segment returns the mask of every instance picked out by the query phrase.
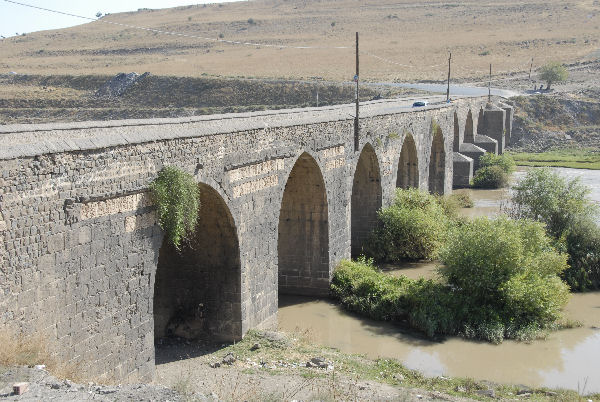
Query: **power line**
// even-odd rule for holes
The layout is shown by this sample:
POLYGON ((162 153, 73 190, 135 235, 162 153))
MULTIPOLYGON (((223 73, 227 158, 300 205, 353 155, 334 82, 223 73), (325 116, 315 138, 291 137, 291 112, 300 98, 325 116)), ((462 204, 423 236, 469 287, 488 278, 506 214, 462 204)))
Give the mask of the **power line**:
POLYGON ((10 0, 3 0, 6 2, 28 7, 41 10, 50 12, 63 15, 70 16, 83 19, 95 21, 97 19, 74 14, 73 14, 55 10, 53 10, 37 6, 18 2, 10 0))
POLYGON ((404 67, 415 68, 432 68, 436 67, 443 66, 446 64, 444 63, 428 66, 418 65, 419 66, 412 65, 408 65, 399 63, 385 58, 371 53, 366 51, 361 51, 361 54, 362 53, 388 63, 391 64, 404 67))
POLYGON ((219 42, 237 45, 268 47, 273 48, 308 49, 350 49, 353 47, 343 46, 300 46, 282 45, 258 43, 211 38, 171 31, 166 31, 152 28, 144 27, 110 21, 103 19, 98 19, 60 11, 41 7, 12 0, 4 0, 5 2, 49 12, 78 18, 87 20, 141 30, 174 36, 184 37, 205 40, 203 41, 219 42))

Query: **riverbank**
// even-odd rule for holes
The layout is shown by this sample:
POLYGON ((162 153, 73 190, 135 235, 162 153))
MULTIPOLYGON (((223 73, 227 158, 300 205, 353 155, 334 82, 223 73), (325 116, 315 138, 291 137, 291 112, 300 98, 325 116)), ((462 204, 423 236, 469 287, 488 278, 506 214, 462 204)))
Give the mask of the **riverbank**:
POLYGON ((509 152, 519 167, 520 166, 547 167, 559 167, 581 169, 600 170, 600 149, 588 148, 576 149, 578 148, 563 148, 550 150, 538 153, 520 152, 509 152))
MULTIPOLYGON (((228 401, 351 400, 398 400, 451 401, 480 400, 491 398, 503 400, 541 400, 581 401, 581 396, 577 391, 500 384, 460 377, 452 378, 445 375, 427 376, 407 368, 394 358, 370 358, 361 354, 346 353, 334 348, 320 346, 311 331, 295 332, 272 332, 250 331, 242 341, 232 344, 218 345, 206 343, 175 340, 157 347, 156 361, 158 366, 154 384, 109 385, 92 382, 78 383, 54 377, 44 369, 21 367, 0 367, 0 398, 8 400, 29 401, 54 399, 61 400, 101 400, 205 401, 222 400, 228 401), (23 381, 29 382, 28 389, 21 397, 12 393, 12 384, 23 381)), ((600 394, 587 395, 585 399, 598 400, 600 394)))
MULTIPOLYGON (((378 400, 386 399, 403 400, 446 400, 457 401, 471 398, 478 399, 490 396, 503 399, 565 400, 578 400, 579 396, 576 391, 552 390, 544 388, 528 388, 523 386, 503 385, 463 378, 452 378, 445 376, 427 377, 416 371, 407 369, 396 359, 371 359, 362 355, 345 353, 333 348, 317 346, 310 331, 290 333, 261 332, 251 331, 241 342, 207 353, 206 347, 198 344, 175 344, 157 351, 158 359, 168 358, 173 361, 157 362, 157 382, 171 386, 192 399, 196 392, 214 392, 220 399, 231 400, 378 400), (176 360, 177 356, 186 357, 185 365, 176 360)), ((590 399, 596 399, 599 395, 591 395, 590 399)))

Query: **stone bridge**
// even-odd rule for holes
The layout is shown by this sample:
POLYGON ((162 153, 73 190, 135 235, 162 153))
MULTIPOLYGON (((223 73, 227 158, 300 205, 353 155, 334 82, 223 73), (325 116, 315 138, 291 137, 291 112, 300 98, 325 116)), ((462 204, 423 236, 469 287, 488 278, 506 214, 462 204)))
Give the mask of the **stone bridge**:
POLYGON ((154 340, 167 335, 208 336, 212 339, 237 340, 251 328, 270 328, 277 324, 278 294, 326 295, 334 267, 342 259, 359 254, 381 206, 389 204, 397 187, 416 187, 438 193, 450 193, 453 186, 467 185, 479 156, 485 151, 501 152, 511 133, 512 109, 494 98, 494 106, 481 98, 468 98, 414 110, 406 100, 367 102, 361 106, 358 137, 355 138, 353 105, 186 118, 57 124, 0 126, 0 326, 24 333, 43 333, 65 361, 80 365, 81 370, 96 377, 129 381, 148 380, 154 375, 154 340), (194 175, 201 190, 200 226, 190 243, 177 253, 163 238, 147 188, 158 172, 165 165, 175 165, 194 175))

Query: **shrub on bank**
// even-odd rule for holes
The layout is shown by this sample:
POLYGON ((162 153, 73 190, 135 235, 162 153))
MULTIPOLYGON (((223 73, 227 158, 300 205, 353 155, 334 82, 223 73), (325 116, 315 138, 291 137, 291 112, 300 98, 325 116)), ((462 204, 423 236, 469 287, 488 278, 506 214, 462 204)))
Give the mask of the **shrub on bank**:
POLYGON ((378 320, 394 320, 407 314, 405 297, 406 293, 406 286, 410 280, 404 276, 397 277, 381 274, 373 265, 373 261, 361 256, 357 261, 344 260, 339 264, 334 274, 331 286, 332 294, 336 297, 350 310, 378 320))
POLYGON ((512 157, 506 154, 498 155, 491 153, 486 153, 480 157, 480 167, 475 174, 472 185, 476 188, 502 188, 507 186, 510 174, 515 171, 516 165, 512 157))
POLYGON ((497 154, 486 152, 484 155, 480 156, 480 167, 499 166, 502 170, 508 174, 510 174, 514 172, 516 168, 516 164, 514 160, 510 155, 506 154, 497 155, 497 154))
POLYGON ((449 223, 449 219, 437 197, 421 190, 415 189, 397 189, 393 205, 378 211, 378 225, 371 235, 365 248, 367 253, 379 261, 397 262, 406 259, 434 259, 445 238, 449 223))
POLYGON ((557 252, 552 245, 552 241, 545 233, 544 226, 538 222, 523 220, 512 220, 501 217, 496 219, 478 218, 454 231, 440 256, 445 266, 440 272, 461 301, 462 321, 466 327, 471 328, 476 337, 494 341, 502 340, 497 338, 500 328, 504 331, 503 337, 521 337, 524 331, 549 328, 560 319, 561 310, 568 301, 568 286, 558 277, 567 267, 567 255, 557 252), (499 331, 490 331, 494 327, 499 331))
POLYGON ((450 195, 435 195, 435 196, 443 211, 447 218, 453 221, 461 221, 463 220, 460 216, 459 212, 461 208, 470 208, 474 206, 474 202, 468 193, 455 193, 450 195))
POLYGON ((461 193, 455 193, 448 196, 448 199, 453 200, 458 204, 460 208, 470 208, 474 207, 474 202, 469 193, 463 192, 461 193))
POLYGON ((548 169, 536 169, 527 173, 526 178, 514 187, 515 193, 512 199, 512 206, 508 213, 513 217, 532 219, 544 223, 548 234, 554 238, 558 247, 564 249, 569 255, 568 263, 570 267, 563 272, 562 276, 573 290, 581 291, 600 288, 600 229, 594 219, 598 211, 597 207, 588 199, 589 189, 580 183, 578 179, 568 180, 548 169))
POLYGON ((581 291, 591 290, 600 288, 600 229, 596 223, 588 217, 583 217, 575 220, 573 225, 564 237, 564 241, 566 245, 566 251, 569 256, 568 262, 570 267, 564 271, 563 276, 566 282, 568 283, 572 290, 581 291))
POLYGON ((472 186, 475 188, 481 188, 494 189, 506 187, 508 184, 508 175, 501 167, 497 166, 486 166, 478 169, 473 179, 472 186))
POLYGON ((459 335, 481 339, 496 343, 505 338, 529 339, 536 336, 542 331, 560 326, 561 312, 569 297, 567 285, 557 276, 567 267, 567 256, 555 251, 541 224, 529 221, 515 221, 504 218, 493 219, 479 218, 471 222, 455 227, 449 240, 440 255, 446 267, 440 269, 444 282, 423 279, 413 280, 403 277, 394 278, 377 270, 370 260, 342 261, 334 273, 331 288, 332 293, 346 308, 376 319, 393 320, 408 320, 411 326, 432 337, 436 335, 459 335))

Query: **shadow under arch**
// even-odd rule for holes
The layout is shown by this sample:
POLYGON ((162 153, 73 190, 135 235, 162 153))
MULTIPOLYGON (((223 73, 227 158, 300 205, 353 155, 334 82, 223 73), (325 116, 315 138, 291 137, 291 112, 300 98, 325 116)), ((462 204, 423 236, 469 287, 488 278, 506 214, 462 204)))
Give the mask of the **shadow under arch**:
POLYGON ((377 211, 381 208, 382 202, 382 193, 380 171, 376 153, 374 149, 370 144, 366 144, 363 148, 358 161, 353 180, 351 200, 351 253, 352 257, 356 257, 363 253, 363 247, 368 239, 370 233, 375 227, 377 223, 377 211))
POLYGON ((153 308, 155 341, 165 337, 173 336, 190 339, 207 339, 223 341, 241 340, 242 334, 241 311, 241 269, 239 244, 234 220, 225 202, 219 193, 207 184, 199 183, 200 203, 199 216, 196 231, 181 247, 180 252, 165 239, 160 249, 154 287, 153 308))
POLYGON ((460 128, 458 115, 456 111, 454 113, 453 130, 454 128, 453 147, 453 151, 456 152, 460 152, 460 128))
POLYGON ((411 134, 407 134, 402 145, 398 167, 396 185, 396 187, 405 189, 412 188, 419 188, 418 158, 416 146, 413 136, 411 134))
POLYGON ((464 138, 463 142, 468 143, 474 143, 474 126, 472 112, 470 109, 467 114, 465 125, 464 138))
POLYGON ((446 158, 444 144, 444 140, 441 128, 436 123, 432 129, 434 131, 433 136, 429 166, 429 192, 436 194, 444 194, 445 180, 445 166, 446 158))
POLYGON ((321 171, 315 159, 305 152, 299 156, 289 175, 285 187, 279 215, 278 232, 278 288, 280 294, 319 295, 327 295, 329 287, 329 235, 328 206, 325 185, 321 171))

